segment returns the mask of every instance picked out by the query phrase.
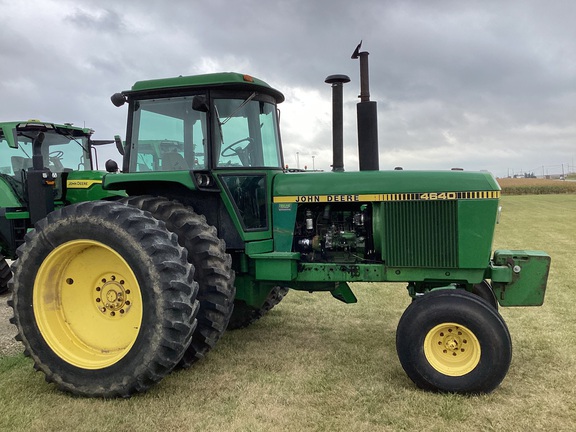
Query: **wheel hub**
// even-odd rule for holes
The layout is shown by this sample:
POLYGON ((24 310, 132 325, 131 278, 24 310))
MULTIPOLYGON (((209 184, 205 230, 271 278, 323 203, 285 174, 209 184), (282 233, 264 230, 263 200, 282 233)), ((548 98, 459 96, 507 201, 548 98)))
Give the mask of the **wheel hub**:
POLYGON ((430 330, 425 339, 424 344, 424 352, 427 359, 434 368, 442 373, 451 376, 461 376, 470 372, 477 366, 480 359, 481 352, 480 345, 474 333, 464 326, 454 323, 443 323, 430 330))
MULTIPOLYGON (((448 354, 455 356, 460 352, 465 352, 466 348, 465 347, 467 343, 467 339, 461 339, 462 333, 461 331, 458 331, 458 335, 457 337, 451 334, 445 337, 444 341, 438 341, 438 345, 443 345, 444 347, 443 353, 448 354)), ((444 336, 441 332, 440 337, 444 336)))
POLYGON ((130 309, 131 302, 130 299, 130 289, 126 288, 125 282, 122 278, 118 278, 115 274, 110 274, 101 279, 95 288, 95 303, 99 311, 104 315, 115 318, 124 316, 130 309))

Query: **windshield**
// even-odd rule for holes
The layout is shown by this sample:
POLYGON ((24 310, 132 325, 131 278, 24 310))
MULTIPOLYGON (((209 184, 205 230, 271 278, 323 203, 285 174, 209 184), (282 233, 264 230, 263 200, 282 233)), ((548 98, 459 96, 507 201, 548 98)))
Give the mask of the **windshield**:
POLYGON ((280 154, 276 109, 274 104, 254 99, 257 94, 253 93, 245 99, 214 99, 216 129, 215 150, 216 166, 221 167, 269 167, 280 168, 282 164, 280 154))
POLYGON ((193 110, 192 105, 193 96, 183 97, 135 101, 130 159, 130 171, 173 171, 206 168, 206 113, 193 110))
MULTIPOLYGON (((44 131, 45 137, 42 146, 42 153, 45 167, 49 168, 53 172, 61 172, 73 170, 90 170, 90 158, 87 152, 88 144, 87 145, 88 136, 74 137, 60 134, 54 131, 44 131)), ((17 175, 22 171, 32 167, 32 143, 36 137, 40 132, 37 130, 32 131, 20 130, 17 133, 17 147, 13 148, 9 146, 7 141, 0 133, 0 174, 17 175)))
POLYGON ((130 172, 196 170, 209 168, 209 154, 213 155, 211 165, 224 168, 257 167, 268 167, 281 168, 280 147, 275 103, 268 96, 251 93, 242 93, 240 98, 215 98, 212 106, 213 130, 212 150, 208 148, 208 117, 206 112, 208 108, 200 110, 193 109, 195 98, 206 98, 202 96, 189 96, 143 100, 135 100, 134 105, 130 153, 130 172))

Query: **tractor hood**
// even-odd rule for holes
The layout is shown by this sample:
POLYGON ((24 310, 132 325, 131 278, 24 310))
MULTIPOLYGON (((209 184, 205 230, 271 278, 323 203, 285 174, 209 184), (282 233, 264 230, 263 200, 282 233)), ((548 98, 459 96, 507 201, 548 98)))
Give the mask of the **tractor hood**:
POLYGON ((487 172, 441 171, 399 171, 324 172, 284 173, 275 176, 273 193, 275 202, 334 202, 367 201, 386 201, 388 195, 393 195, 403 194, 405 200, 487 198, 500 198, 500 187, 492 175, 487 172), (473 194, 468 197, 467 193, 473 194))

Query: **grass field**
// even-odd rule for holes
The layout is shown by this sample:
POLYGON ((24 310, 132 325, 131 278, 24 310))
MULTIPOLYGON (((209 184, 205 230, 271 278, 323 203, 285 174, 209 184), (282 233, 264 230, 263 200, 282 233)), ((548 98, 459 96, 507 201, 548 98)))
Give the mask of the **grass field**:
POLYGON ((76 398, 60 392, 44 381, 42 374, 34 372, 30 361, 22 356, 0 358, 0 431, 307 431, 535 431, 573 431, 576 424, 576 324, 573 307, 576 273, 576 195, 539 195, 535 196, 507 196, 502 199, 503 214, 497 230, 496 247, 544 249, 552 256, 552 268, 545 305, 537 308, 500 308, 513 338, 514 352, 510 371, 500 387, 492 394, 472 397, 427 393, 417 389, 403 372, 395 353, 395 329, 401 313, 410 302, 404 287, 398 284, 354 284, 359 303, 345 306, 328 295, 291 292, 282 303, 260 322, 245 330, 229 332, 203 362, 188 370, 175 372, 145 394, 126 400, 100 400, 76 398))

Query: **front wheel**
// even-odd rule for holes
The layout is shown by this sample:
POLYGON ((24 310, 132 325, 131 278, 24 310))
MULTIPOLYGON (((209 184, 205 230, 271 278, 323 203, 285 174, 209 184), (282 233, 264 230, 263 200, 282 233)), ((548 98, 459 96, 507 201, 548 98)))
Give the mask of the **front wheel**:
POLYGON ((488 302, 492 307, 498 310, 498 302, 495 295, 491 285, 487 280, 484 280, 480 283, 472 285, 471 293, 476 295, 488 302))
POLYGON ((196 298, 198 288, 193 279, 193 268, 186 261, 187 251, 178 245, 177 236, 167 231, 163 223, 138 209, 115 203, 97 201, 68 206, 51 213, 37 224, 34 230, 25 236, 25 244, 18 249, 18 259, 13 266, 14 274, 10 304, 14 311, 13 323, 17 325, 18 337, 25 345, 25 354, 33 358, 36 369, 44 373, 47 381, 55 383, 59 388, 78 395, 105 397, 129 396, 133 393, 145 390, 168 374, 181 359, 191 340, 196 323, 198 304, 196 298))
POLYGON ((469 394, 492 392, 501 382, 507 373, 511 361, 512 347, 508 328, 499 313, 488 303, 475 295, 462 290, 447 290, 434 291, 419 298, 409 305, 399 321, 396 337, 397 352, 402 366, 408 375, 417 386, 426 390, 469 394))

